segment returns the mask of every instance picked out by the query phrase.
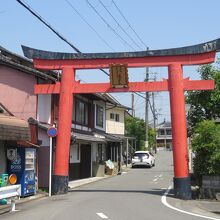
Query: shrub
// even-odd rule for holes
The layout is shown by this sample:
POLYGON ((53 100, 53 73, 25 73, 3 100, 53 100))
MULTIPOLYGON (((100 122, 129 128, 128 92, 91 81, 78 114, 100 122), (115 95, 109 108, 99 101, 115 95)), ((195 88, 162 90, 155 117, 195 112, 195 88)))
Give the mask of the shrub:
POLYGON ((220 173, 220 126, 215 124, 213 121, 206 120, 199 123, 198 124, 195 129, 192 141, 192 148, 195 154, 195 157, 193 161, 194 163, 194 173, 200 176, 203 175, 209 175, 207 174, 215 175, 219 175, 220 173))

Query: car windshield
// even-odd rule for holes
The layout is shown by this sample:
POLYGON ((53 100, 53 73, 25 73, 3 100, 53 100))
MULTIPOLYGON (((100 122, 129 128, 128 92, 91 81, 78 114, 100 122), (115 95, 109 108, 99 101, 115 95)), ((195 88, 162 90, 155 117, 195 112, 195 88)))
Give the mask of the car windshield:
POLYGON ((136 153, 135 152, 134 157, 142 158, 143 157, 147 157, 148 159, 149 155, 148 153, 136 153))

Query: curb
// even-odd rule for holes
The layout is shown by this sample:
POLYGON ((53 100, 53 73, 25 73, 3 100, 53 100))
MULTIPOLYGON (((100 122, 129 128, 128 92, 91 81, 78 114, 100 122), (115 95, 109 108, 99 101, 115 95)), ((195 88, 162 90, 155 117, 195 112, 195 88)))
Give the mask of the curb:
MULTIPOLYGON (((48 194, 46 193, 38 193, 35 195, 23 198, 21 198, 18 200, 16 200, 16 205, 25 203, 31 201, 32 201, 43 198, 48 196, 48 194)), ((9 204, 5 205, 1 205, 0 208, 0 215, 6 213, 10 211, 10 209, 11 205, 9 204)))

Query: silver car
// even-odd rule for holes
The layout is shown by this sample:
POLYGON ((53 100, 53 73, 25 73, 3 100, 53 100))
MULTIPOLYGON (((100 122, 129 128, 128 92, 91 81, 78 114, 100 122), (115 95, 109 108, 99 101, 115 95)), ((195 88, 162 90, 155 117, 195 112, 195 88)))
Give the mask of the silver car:
POLYGON ((142 166, 151 167, 155 166, 155 158, 153 154, 151 152, 147 151, 136 151, 134 154, 133 158, 132 159, 132 167, 142 166))

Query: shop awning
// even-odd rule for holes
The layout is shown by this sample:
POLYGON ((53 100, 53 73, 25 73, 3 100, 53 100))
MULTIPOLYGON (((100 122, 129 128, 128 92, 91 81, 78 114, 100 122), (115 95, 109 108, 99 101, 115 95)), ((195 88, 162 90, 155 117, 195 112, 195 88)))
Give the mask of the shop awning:
POLYGON ((107 142, 122 142, 122 139, 119 137, 114 136, 116 135, 108 134, 103 132, 99 132, 97 131, 93 134, 97 137, 99 137, 99 136, 104 138, 107 142))
POLYGON ((8 140, 8 141, 12 140, 17 141, 21 140, 26 141, 30 141, 30 131, 28 122, 26 121, 13 116, 9 116, 1 114, 0 115, 0 140, 8 140))
POLYGON ((85 141, 98 142, 106 142, 106 140, 101 138, 96 137, 91 133, 92 134, 88 134, 78 133, 73 131, 72 133, 71 131, 71 139, 74 140, 74 139, 79 140, 85 141))
POLYGON ((134 140, 137 138, 133 137, 125 136, 121 134, 112 134, 112 135, 117 137, 123 140, 128 140, 126 139, 130 140, 134 140))

